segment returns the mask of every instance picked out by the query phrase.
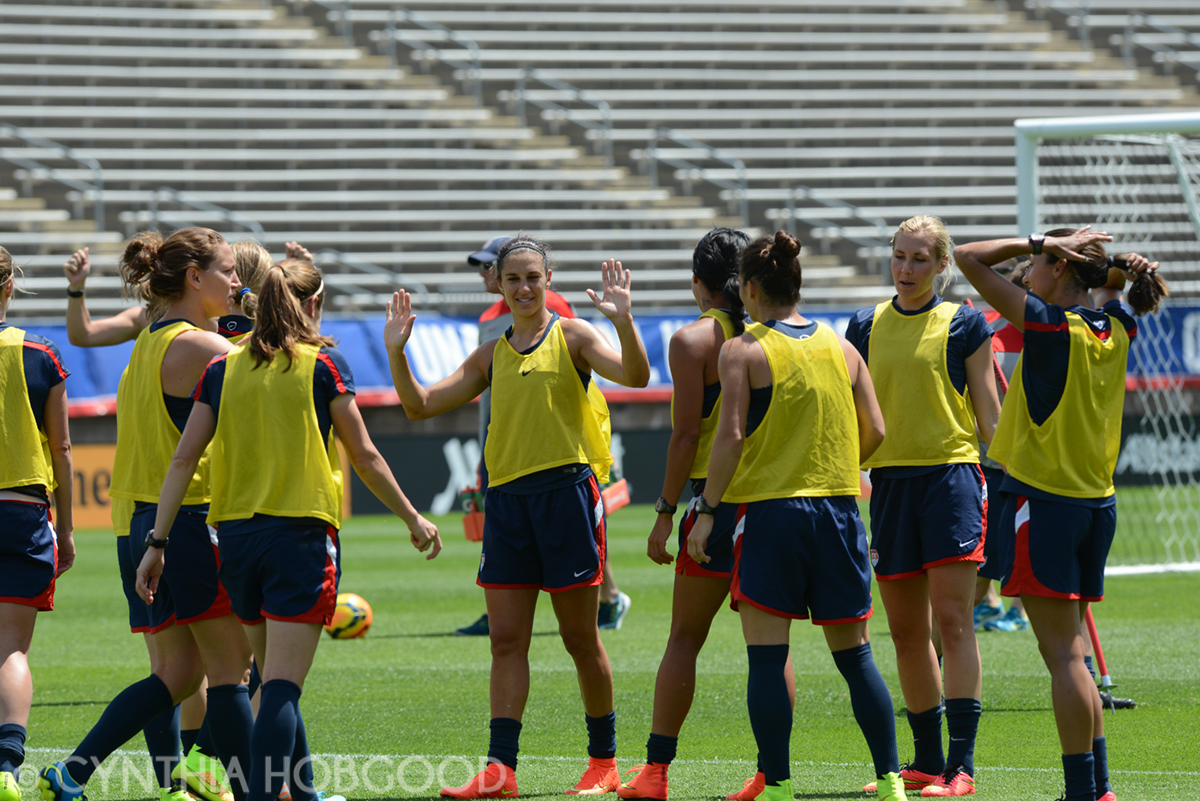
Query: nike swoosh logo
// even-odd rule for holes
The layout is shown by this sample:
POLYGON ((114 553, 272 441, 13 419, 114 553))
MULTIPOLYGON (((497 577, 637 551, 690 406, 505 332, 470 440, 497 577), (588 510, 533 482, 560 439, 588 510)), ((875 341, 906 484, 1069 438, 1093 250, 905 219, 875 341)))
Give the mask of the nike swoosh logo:
POLYGON ((534 367, 527 371, 522 371, 521 374, 522 376, 526 376, 531 373, 537 369, 538 368, 534 367))
POLYGON ((505 789, 500 789, 501 796, 512 796, 517 794, 518 790, 509 791, 505 789))
POLYGON ((573 575, 577 578, 591 571, 587 570, 589 569, 585 569, 584 571, 577 572, 573 575))

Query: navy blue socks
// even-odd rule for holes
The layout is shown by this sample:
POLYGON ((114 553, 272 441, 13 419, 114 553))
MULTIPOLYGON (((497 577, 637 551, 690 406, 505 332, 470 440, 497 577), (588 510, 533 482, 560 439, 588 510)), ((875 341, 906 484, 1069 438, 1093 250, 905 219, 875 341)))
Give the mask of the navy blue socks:
POLYGON ((614 757, 616 752, 615 711, 603 716, 597 717, 585 716, 586 725, 589 739, 588 751, 589 757, 600 759, 610 759, 614 757))
POLYGON ((24 760, 25 754, 24 746, 28 732, 25 727, 15 723, 0 724, 0 772, 12 773, 17 779, 18 770, 24 760))
POLYGON ((304 722, 297 706, 295 740, 292 755, 292 775, 295 780, 289 783, 293 801, 318 801, 314 786, 314 776, 304 722))
POLYGON ((793 717, 784 674, 789 647, 786 643, 775 645, 747 645, 749 672, 747 688, 747 698, 749 717, 759 751, 759 760, 767 783, 775 786, 790 778, 789 751, 793 717))
POLYGON ((496 762, 504 765, 515 771, 517 767, 517 756, 519 748, 519 739, 522 723, 514 719, 506 718, 492 718, 490 722, 490 739, 487 757, 489 762, 496 762))
POLYGON ((194 742, 198 747, 201 753, 211 757, 217 757, 217 752, 212 739, 211 728, 209 724, 209 718, 206 713, 202 726, 198 731, 194 742))
POLYGON ((647 763, 669 765, 676 756, 678 738, 650 733, 647 744, 647 763))
POLYGON ((190 729, 186 730, 180 729, 181 750, 184 756, 188 754, 195 743, 201 729, 190 729))
POLYGON ((1096 788, 1094 774, 1094 761, 1092 751, 1079 754, 1062 755, 1066 792, 1064 801, 1096 801, 1096 788))
POLYGON ((250 697, 253 697, 260 687, 262 683, 256 659, 252 659, 250 673, 248 681, 248 692, 250 697))
POLYGON ((951 766, 962 765, 965 772, 973 778, 974 772, 973 755, 979 721, 981 714, 981 701, 971 698, 957 698, 945 700, 945 712, 949 741, 946 758, 947 764, 951 766))
MULTIPOLYGON (((174 704, 169 690, 158 676, 153 675, 126 688, 110 703, 98 721, 66 762, 71 777, 81 786, 88 781, 100 763, 161 715, 173 715, 174 704)), ((178 755, 176 739, 170 748, 177 759, 178 755)), ((154 753, 156 773, 161 764, 154 753)), ((147 731, 148 746, 151 739, 147 731)))
POLYGON ((299 686, 292 682, 280 679, 274 679, 262 684, 260 707, 255 720, 251 742, 252 762, 250 769, 250 786, 247 795, 248 801, 276 801, 285 781, 291 778, 291 761, 294 750, 298 718, 298 703, 301 693, 299 686))
POLYGON ((848 685, 853 712, 871 753, 877 777, 899 770, 894 711, 891 697, 874 661, 870 644, 865 643, 857 647, 831 653, 835 664, 848 685))
POLYGON ((1100 797, 1112 791, 1108 772, 1106 738, 1103 736, 1093 739, 1094 779, 1096 797, 1100 797))
POLYGON ((920 713, 907 712, 907 718, 913 735, 915 755, 910 767, 914 770, 932 775, 940 775, 945 768, 945 761, 942 745, 941 729, 942 715, 942 706, 940 705, 920 713))
POLYGON ((208 706, 206 717, 216 752, 226 769, 230 787, 236 801, 243 801, 247 796, 250 761, 251 735, 254 723, 254 718, 246 685, 231 685, 209 686, 207 693, 208 706))
POLYGON ((143 732, 148 752, 152 759, 155 775, 160 788, 169 788, 172 782, 171 774, 180 759, 179 747, 180 741, 180 706, 176 705, 171 709, 157 716, 144 727, 143 732))

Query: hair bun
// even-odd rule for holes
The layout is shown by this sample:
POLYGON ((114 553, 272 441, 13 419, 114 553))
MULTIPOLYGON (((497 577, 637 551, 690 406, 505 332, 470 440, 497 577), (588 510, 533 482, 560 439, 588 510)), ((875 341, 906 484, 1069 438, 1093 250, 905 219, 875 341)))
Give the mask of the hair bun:
POLYGON ((801 244, 797 239, 785 231, 781 230, 776 232, 774 239, 774 244, 773 248, 781 253, 789 260, 798 256, 801 250, 801 244))

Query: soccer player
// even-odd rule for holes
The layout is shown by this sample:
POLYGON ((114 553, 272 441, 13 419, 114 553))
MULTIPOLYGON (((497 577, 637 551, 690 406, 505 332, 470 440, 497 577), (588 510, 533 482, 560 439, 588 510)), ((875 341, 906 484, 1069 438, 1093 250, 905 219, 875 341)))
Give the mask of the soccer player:
POLYGON ((1118 458, 1128 350, 1138 331, 1134 316, 1153 312, 1168 292, 1153 263, 1135 253, 1115 257, 1111 266, 1103 244, 1113 238, 1085 227, 961 245, 954 254, 965 275, 989 304, 1024 333, 1024 349, 991 446, 991 456, 1007 468, 1000 536, 1007 566, 1002 594, 1021 597, 1052 679, 1051 691, 1061 749, 1067 801, 1117 801, 1109 782, 1101 700, 1083 662, 1087 634, 1081 624, 1089 602, 1102 601, 1104 568, 1116 525, 1115 493, 1112 477, 1118 458), (1005 280, 990 265, 1024 253, 1033 256, 1025 281, 1028 291, 1005 280), (1126 278, 1133 278, 1127 305, 1121 296, 1126 278))
POLYGON ((56 578, 72 566, 75 557, 72 516, 73 477, 65 381, 68 375, 55 343, 4 322, 14 294, 16 268, 8 251, 0 246, 0 439, 4 444, 4 457, 0 462, 0 628, 0 801, 22 801, 18 775, 25 756, 25 744, 33 691, 28 656, 38 611, 52 611, 56 578), (50 512, 52 494, 56 518, 50 512))
POLYGON ((758 801, 792 801, 789 759, 792 712, 785 676, 791 620, 808 619, 821 626, 836 665, 848 684, 853 712, 872 753, 880 800, 897 801, 905 798, 899 767, 892 700, 873 659, 866 622, 872 613, 866 534, 858 512, 859 466, 884 440, 884 422, 865 363, 852 346, 825 325, 808 320, 798 310, 801 282, 800 243, 784 231, 753 241, 740 255, 740 294, 755 325, 723 344, 718 365, 723 401, 703 492, 693 505, 697 516, 687 537, 688 556, 701 566, 712 563, 706 548, 723 506, 735 506, 734 561, 731 582, 732 605, 740 614, 749 663, 747 703, 765 782, 758 801))
POLYGON ((583 320, 564 319, 547 308, 545 297, 551 274, 550 256, 542 241, 518 236, 501 247, 496 261, 500 287, 514 319, 504 336, 479 346, 451 376, 426 389, 416 381, 403 350, 415 323, 409 294, 398 291, 388 307, 385 339, 396 389, 410 419, 425 419, 461 406, 491 386, 492 406, 485 456, 489 472, 482 555, 477 583, 484 588, 489 616, 492 658, 490 694, 491 732, 487 768, 462 787, 442 789, 442 795, 459 798, 515 796, 519 734, 530 681, 528 657, 535 610, 541 590, 549 591, 564 645, 576 664, 589 738, 589 765, 573 792, 587 794, 610 792, 618 787, 612 672, 597 626, 598 600, 606 553, 604 510, 598 482, 606 479, 611 460, 607 407, 592 372, 625 386, 646 386, 650 373, 649 362, 631 315, 630 273, 613 259, 602 266, 603 292, 587 291, 595 306, 614 323, 623 350, 616 352, 598 330, 583 320))
MULTIPOLYGON (((206 521, 218 531, 222 580, 261 665, 263 681, 259 714, 253 719, 246 685, 233 681, 209 688, 209 712, 217 748, 230 765, 249 765, 249 801, 276 801, 286 780, 295 801, 315 800, 306 734, 297 704, 324 625, 332 619, 340 570, 339 531, 343 488, 339 457, 332 436, 335 430, 359 476, 378 498, 408 526, 413 545, 433 559, 443 547, 436 528, 415 511, 369 437, 354 400, 353 378, 343 357, 319 331, 324 285, 320 271, 308 262, 292 258, 270 268, 264 276, 254 330, 244 347, 218 356, 206 367, 194 395, 195 405, 162 487, 154 529, 171 531, 192 477, 211 444, 212 500, 206 521)), ((138 570, 138 593, 149 604, 166 588, 160 581, 176 556, 148 551, 138 570)))
MULTIPOLYGON (((745 313, 738 287, 738 253, 751 241, 745 233, 727 228, 716 228, 701 238, 693 253, 691 290, 701 314, 698 320, 676 331, 669 342, 669 359, 673 384, 671 437, 662 492, 656 504, 657 518, 648 539, 647 554, 656 564, 668 565, 675 561, 667 547, 680 497, 689 480, 695 497, 680 521, 670 636, 656 678, 652 727, 647 746, 647 759, 617 791, 621 798, 667 799, 668 768, 676 754, 678 736, 694 697, 697 656, 706 641, 712 622, 728 594, 733 562, 733 540, 736 505, 721 505, 706 549, 711 561, 701 566, 687 554, 686 537, 697 517, 694 506, 704 486, 711 449, 721 409, 721 385, 718 375, 718 357, 724 342, 743 333, 745 313)), ((752 801, 764 785, 760 769, 742 790, 729 796, 743 801, 752 801)), ((794 677, 789 660, 786 673, 790 697, 794 700, 794 677)))
POLYGON ((869 365, 889 437, 864 465, 871 469, 871 554, 896 653, 898 672, 914 742, 915 758, 901 773, 907 790, 921 789, 922 798, 975 794, 973 752, 981 709, 981 665, 972 617, 978 565, 983 559, 987 513, 986 485, 980 465, 976 428, 990 442, 999 413, 992 363, 992 330, 979 310, 945 301, 938 293, 949 283, 952 241, 940 219, 923 214, 901 223, 892 240, 891 271, 897 294, 890 300, 854 314, 845 334, 869 365), (945 685, 931 637, 931 612, 940 636, 944 660, 945 685), (944 696, 950 744, 943 754, 941 728, 944 696))
MULTIPOLYGON (((156 232, 142 233, 128 243, 120 264, 123 279, 148 306, 151 324, 139 333, 118 390, 117 411, 118 437, 110 496, 134 506, 128 535, 117 540, 127 548, 125 568, 136 565, 146 548, 166 548, 169 533, 175 568, 167 578, 170 588, 149 608, 136 596, 131 569, 122 570, 132 629, 149 633, 152 675, 126 689, 114 700, 70 758, 44 769, 38 784, 47 801, 69 801, 82 795, 84 786, 102 760, 161 715, 172 713, 175 705, 198 690, 205 676, 247 673, 251 652, 217 576, 217 563, 203 515, 208 499, 208 463, 194 473, 188 492, 189 509, 174 528, 154 538, 152 527, 161 484, 192 405, 190 395, 209 358, 234 346, 215 332, 214 320, 234 310, 240 286, 231 249, 216 231, 187 227, 164 239, 156 232)), ((177 719, 148 733, 159 739, 150 748, 162 794, 181 801, 187 796, 171 775, 178 761, 179 724, 177 719)))
MULTIPOLYGON (((603 582, 601 586, 598 619, 600 629, 619 629, 630 607, 630 597, 620 591, 611 567, 606 565, 603 582)), ((487 240, 479 250, 467 257, 468 264, 478 270, 486 291, 490 294, 502 295, 495 267, 498 252, 512 237, 502 236, 487 240)), ((513 322, 512 311, 502 297, 484 311, 478 322, 478 345, 499 338, 513 322)), ((490 420, 491 394, 488 388, 480 395, 479 404, 480 421, 478 442, 482 451, 486 444, 487 428, 490 420)), ((546 288, 546 307, 564 318, 576 318, 574 310, 564 296, 546 288)), ((458 636, 488 636, 489 630, 486 612, 476 622, 455 631, 458 636)), ((481 458, 479 493, 487 494, 487 465, 481 458)))

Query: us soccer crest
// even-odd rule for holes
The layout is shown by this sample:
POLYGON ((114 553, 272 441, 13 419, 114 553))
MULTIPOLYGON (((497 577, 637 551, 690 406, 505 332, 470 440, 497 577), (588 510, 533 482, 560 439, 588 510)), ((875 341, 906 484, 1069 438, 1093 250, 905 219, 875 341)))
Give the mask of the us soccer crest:
POLYGON ((873 568, 878 565, 879 557, 878 551, 875 549, 870 549, 870 561, 873 568))

